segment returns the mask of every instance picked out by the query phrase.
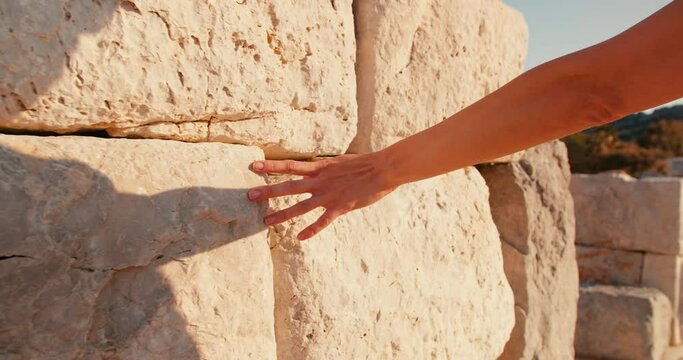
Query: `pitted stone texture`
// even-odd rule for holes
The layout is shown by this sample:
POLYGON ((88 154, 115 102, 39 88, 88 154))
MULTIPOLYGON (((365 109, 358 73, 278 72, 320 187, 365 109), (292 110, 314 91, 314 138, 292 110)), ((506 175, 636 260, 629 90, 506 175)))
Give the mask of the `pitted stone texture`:
POLYGON ((574 357, 574 329, 578 296, 578 277, 574 243, 574 216, 573 203, 569 189, 570 173, 566 149, 563 143, 554 141, 527 150, 518 162, 480 167, 481 172, 490 190, 490 201, 493 218, 501 235, 505 272, 515 296, 516 314, 516 325, 500 359, 570 359, 574 357))
POLYGON ((671 306, 666 296, 657 290, 648 288, 620 287, 599 285, 595 286, 581 287, 578 312, 576 335, 576 349, 577 357, 591 359, 638 359, 659 360, 667 346, 669 335, 671 319, 671 306))
POLYGON ((221 144, 194 144, 157 140, 100 139, 84 137, 41 137, 0 135, 0 257, 0 357, 12 359, 65 359, 84 358, 171 359, 275 358, 275 348, 272 313, 264 310, 274 307, 271 263, 266 233, 259 221, 263 210, 246 200, 246 188, 263 184, 263 180, 248 170, 248 164, 264 156, 258 148, 221 144))
POLYGON ((497 0, 454 1, 450 0, 412 0, 404 1, 382 0, 366 0, 354 2, 358 48, 358 61, 357 65, 359 120, 358 134, 350 147, 351 152, 365 152, 378 150, 441 121, 503 85, 521 72, 527 49, 527 27, 521 15, 497 0))
MULTIPOLYGON (((374 205, 345 215, 318 236, 304 242, 295 240, 296 233, 315 219, 312 214, 277 228, 270 236, 274 244, 273 254, 276 303, 275 316, 279 359, 476 359, 493 359, 500 354, 513 326, 513 295, 504 276, 499 238, 490 214, 485 183, 474 167, 446 175, 403 186, 374 205)), ((277 209, 293 204, 293 199, 275 201, 277 209)))
POLYGON ((586 284, 620 285, 625 286, 640 286, 643 268, 644 258, 645 254, 641 252, 610 249, 578 245, 576 248, 576 253, 579 271, 580 281, 586 284))
POLYGON ((682 178, 649 178, 638 180, 623 173, 604 173, 596 175, 572 175, 571 189, 575 202, 577 228, 576 243, 584 245, 626 250, 634 250, 664 254, 683 254, 683 212, 681 206, 683 202, 682 178))
POLYGON ((55 1, 30 0, 0 2, 0 128, 69 132, 87 129, 105 129, 116 136, 145 136, 194 141, 220 141, 260 146, 274 157, 343 153, 356 133, 355 40, 351 0, 319 1, 153 1, 149 0, 55 1))

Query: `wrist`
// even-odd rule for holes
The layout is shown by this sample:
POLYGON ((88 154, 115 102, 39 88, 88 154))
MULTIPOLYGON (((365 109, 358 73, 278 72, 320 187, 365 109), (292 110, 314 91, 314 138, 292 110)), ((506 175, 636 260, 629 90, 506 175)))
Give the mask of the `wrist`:
POLYGON ((398 171, 399 167, 398 166, 399 162, 393 150, 391 147, 369 154, 368 154, 372 159, 373 166, 376 172, 376 176, 379 181, 381 187, 385 190, 392 190, 404 184, 398 171))

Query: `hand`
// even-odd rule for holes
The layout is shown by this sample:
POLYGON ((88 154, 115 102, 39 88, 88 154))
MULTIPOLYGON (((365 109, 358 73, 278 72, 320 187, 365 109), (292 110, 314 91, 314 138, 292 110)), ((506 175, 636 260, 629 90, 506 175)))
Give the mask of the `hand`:
POLYGON ((309 193, 313 196, 290 207, 268 215, 264 219, 264 223, 269 226, 276 225, 320 207, 326 208, 325 212, 313 223, 299 233, 297 239, 305 240, 315 235, 329 225, 338 217, 346 213, 372 204, 388 194, 397 186, 391 186, 384 168, 386 164, 378 153, 358 155, 345 155, 312 162, 285 160, 273 160, 257 161, 252 164, 252 171, 259 173, 290 174, 303 176, 303 179, 287 181, 277 184, 253 188, 248 191, 249 200, 259 202, 282 196, 309 193))

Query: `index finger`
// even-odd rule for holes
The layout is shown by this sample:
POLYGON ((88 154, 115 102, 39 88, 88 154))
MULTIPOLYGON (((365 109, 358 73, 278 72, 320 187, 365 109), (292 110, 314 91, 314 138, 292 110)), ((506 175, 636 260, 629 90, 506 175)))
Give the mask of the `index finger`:
POLYGON ((259 173, 273 173, 280 174, 303 175, 310 175, 321 168, 322 162, 320 161, 316 162, 312 162, 289 160, 260 160, 252 163, 251 166, 252 171, 259 173))

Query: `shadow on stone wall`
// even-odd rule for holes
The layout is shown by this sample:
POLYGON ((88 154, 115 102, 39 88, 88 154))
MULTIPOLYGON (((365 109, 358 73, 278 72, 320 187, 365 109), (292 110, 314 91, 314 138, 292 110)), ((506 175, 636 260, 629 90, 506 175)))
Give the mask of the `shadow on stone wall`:
MULTIPOLYGON (((196 329, 177 308, 176 294, 161 268, 173 263, 179 265, 175 271, 182 275, 190 270, 185 263, 194 255, 224 246, 265 229, 255 219, 260 219, 263 209, 245 200, 246 189, 222 189, 202 187, 184 188, 148 196, 120 193, 107 176, 83 163, 66 160, 45 160, 18 153, 4 147, 0 147, 0 294, 0 358, 149 358, 201 359, 192 331, 196 329)), ((194 299, 183 293, 185 302, 194 299)), ((133 171, 124 165, 120 171, 133 171)), ((230 272, 229 267, 218 271, 230 272)))
MULTIPOLYGON (((78 46, 79 38, 82 34, 94 33, 107 25, 112 19, 115 12, 120 5, 125 9, 131 6, 129 1, 107 0, 14 0, 0 2, 0 77, 0 117, 10 119, 23 111, 29 111, 41 95, 46 93, 53 82, 61 77, 65 71, 74 69, 69 54, 78 46)), ((80 74, 75 73, 76 86, 82 85, 83 79, 80 74)), ((56 103, 64 103, 64 99, 50 99, 56 103)))

